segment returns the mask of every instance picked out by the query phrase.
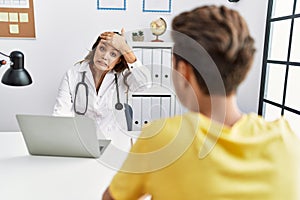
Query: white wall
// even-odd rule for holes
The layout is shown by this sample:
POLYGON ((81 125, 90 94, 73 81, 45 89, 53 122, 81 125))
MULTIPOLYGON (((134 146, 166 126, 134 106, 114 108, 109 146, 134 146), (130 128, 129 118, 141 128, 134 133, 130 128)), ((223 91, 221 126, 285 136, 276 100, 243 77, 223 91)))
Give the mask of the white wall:
MULTIPOLYGON (((17 88, 0 84, 0 131, 14 131, 19 130, 15 117, 16 113, 47 114, 51 114, 60 81, 65 71, 76 62, 84 57, 96 38, 100 32, 108 30, 120 30, 122 26, 128 31, 140 29, 148 29, 151 21, 159 17, 163 17, 167 22, 170 28, 172 18, 179 13, 205 4, 222 4, 237 10, 245 17, 248 23, 250 30, 256 41, 257 52, 252 71, 238 91, 238 101, 243 111, 248 112, 256 112, 258 105, 259 86, 262 61, 262 53, 264 37, 265 21, 267 9, 267 0, 254 0, 250 1, 242 0, 237 3, 230 3, 226 0, 173 0, 172 14, 148 13, 142 13, 142 0, 127 0, 127 11, 109 11, 97 10, 97 0, 62 0, 40 1, 34 0, 36 39, 0 39, 0 51, 7 54, 14 50, 21 50, 25 55, 25 66, 32 76, 33 80, 33 84, 29 86, 17 88)), ((0 77, 7 70, 8 66, 3 66, 0 70, 0 77)), ((145 40, 151 40, 152 36, 148 34, 145 40)), ((163 34, 162 38, 168 40, 168 36, 163 34)))

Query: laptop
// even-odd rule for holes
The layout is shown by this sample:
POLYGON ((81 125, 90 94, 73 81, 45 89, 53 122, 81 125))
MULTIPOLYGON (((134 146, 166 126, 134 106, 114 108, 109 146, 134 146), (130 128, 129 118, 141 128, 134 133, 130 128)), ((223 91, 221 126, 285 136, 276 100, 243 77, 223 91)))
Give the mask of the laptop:
POLYGON ((31 155, 54 156, 79 157, 96 158, 100 157, 112 140, 97 140, 96 128, 93 120, 84 116, 68 117, 64 117, 40 115, 17 114, 16 118, 26 144, 28 151, 31 155))

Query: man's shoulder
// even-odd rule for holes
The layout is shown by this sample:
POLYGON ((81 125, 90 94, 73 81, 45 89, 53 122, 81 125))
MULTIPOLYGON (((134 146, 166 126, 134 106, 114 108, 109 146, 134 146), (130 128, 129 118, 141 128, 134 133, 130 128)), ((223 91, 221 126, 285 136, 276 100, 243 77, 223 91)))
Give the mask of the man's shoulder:
POLYGON ((223 137, 234 139, 232 140, 239 139, 245 141, 264 141, 275 140, 279 138, 289 138, 288 140, 295 138, 292 140, 300 140, 290 126, 289 122, 283 117, 280 117, 273 120, 268 120, 261 116, 254 113, 244 115, 230 130, 228 134, 223 137))
POLYGON ((252 113, 245 115, 245 119, 243 122, 244 125, 252 126, 256 128, 257 131, 258 129, 265 132, 281 130, 287 132, 293 132, 288 121, 282 116, 273 120, 268 120, 261 116, 253 113, 252 113))

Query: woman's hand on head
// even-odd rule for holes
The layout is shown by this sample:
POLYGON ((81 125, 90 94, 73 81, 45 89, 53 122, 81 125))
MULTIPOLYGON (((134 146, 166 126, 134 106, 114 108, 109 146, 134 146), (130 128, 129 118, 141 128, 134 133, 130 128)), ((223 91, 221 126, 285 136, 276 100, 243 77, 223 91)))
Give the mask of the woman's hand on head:
POLYGON ((131 50, 129 46, 126 42, 124 35, 124 29, 121 30, 121 35, 118 34, 114 32, 104 32, 100 35, 101 39, 102 40, 112 46, 116 49, 122 53, 120 54, 124 54, 131 51, 131 50))
POLYGON ((120 52, 124 57, 127 63, 132 63, 136 61, 136 57, 131 49, 127 43, 125 39, 125 32, 124 28, 122 28, 121 33, 121 35, 118 34, 113 32, 105 32, 100 35, 101 39, 102 40, 112 46, 120 52))

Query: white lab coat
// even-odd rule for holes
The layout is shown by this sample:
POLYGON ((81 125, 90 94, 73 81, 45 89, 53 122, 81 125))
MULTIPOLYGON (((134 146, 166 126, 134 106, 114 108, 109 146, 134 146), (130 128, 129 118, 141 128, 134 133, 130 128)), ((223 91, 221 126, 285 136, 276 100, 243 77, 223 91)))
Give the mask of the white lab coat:
MULTIPOLYGON (((68 70, 62 80, 54 108, 53 115, 56 116, 75 116, 74 108, 73 105, 75 97, 75 89, 78 82, 82 81, 82 77, 84 70, 86 73, 84 82, 88 85, 88 104, 87 111, 85 115, 86 116, 94 120, 96 124, 97 134, 98 138, 102 138, 111 139, 113 143, 118 143, 117 140, 122 140, 122 136, 126 135, 127 127, 124 109, 120 110, 115 110, 115 105, 117 102, 117 93, 113 70, 107 73, 105 76, 98 92, 96 90, 91 70, 87 62, 83 62, 82 64, 77 64, 68 70)), ((150 71, 138 60, 134 63, 129 65, 131 73, 128 77, 127 80, 128 85, 131 92, 143 90, 151 86, 151 78, 150 71)), ((124 82, 124 74, 129 71, 127 70, 122 73, 118 73, 118 83, 119 87, 120 101, 122 104, 126 102, 126 94, 127 88, 124 82)), ((77 110, 83 111, 85 107, 86 97, 84 87, 80 87, 77 93, 76 106, 77 110)))

